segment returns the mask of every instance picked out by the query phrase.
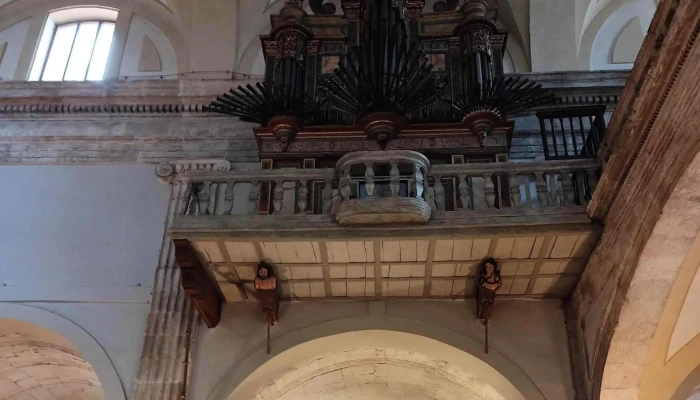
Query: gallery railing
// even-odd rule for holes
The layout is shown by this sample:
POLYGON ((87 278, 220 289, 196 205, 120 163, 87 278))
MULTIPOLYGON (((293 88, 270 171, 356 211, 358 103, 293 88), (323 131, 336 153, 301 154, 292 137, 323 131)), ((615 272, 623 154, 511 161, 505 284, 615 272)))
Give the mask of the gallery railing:
POLYGON ((546 160, 563 160, 595 158, 603 138, 606 128, 605 116, 606 106, 594 106, 572 107, 538 111, 537 116, 540 122, 542 144, 546 160))
POLYGON ((580 207, 586 205, 595 189, 597 165, 596 160, 586 159, 529 163, 480 163, 431 166, 421 154, 409 151, 352 152, 338 163, 337 168, 313 169, 279 169, 250 172, 222 171, 180 173, 174 178, 183 183, 185 204, 179 214, 207 216, 236 215, 327 215, 342 224, 343 216, 361 214, 360 225, 378 220, 384 223, 399 222, 419 222, 420 218, 411 221, 387 220, 385 216, 394 211, 392 207, 421 216, 425 222, 446 213, 481 213, 493 210, 522 210, 544 208, 580 207))

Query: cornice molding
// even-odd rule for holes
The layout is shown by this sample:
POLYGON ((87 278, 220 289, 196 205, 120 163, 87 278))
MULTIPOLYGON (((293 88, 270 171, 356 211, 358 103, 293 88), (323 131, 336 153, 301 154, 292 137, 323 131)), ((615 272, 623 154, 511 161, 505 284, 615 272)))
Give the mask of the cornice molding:
MULTIPOLYGON (((149 116, 154 115, 213 115, 204 110, 212 99, 236 86, 257 82, 252 80, 214 80, 204 81, 184 80, 81 82, 0 82, 0 119, 16 115, 30 115, 34 117, 40 117, 48 115, 101 115, 108 114, 149 116)), ((615 105, 628 75, 626 71, 604 72, 575 72, 518 74, 525 78, 538 81, 561 97, 563 105, 581 105, 598 104, 615 105)))

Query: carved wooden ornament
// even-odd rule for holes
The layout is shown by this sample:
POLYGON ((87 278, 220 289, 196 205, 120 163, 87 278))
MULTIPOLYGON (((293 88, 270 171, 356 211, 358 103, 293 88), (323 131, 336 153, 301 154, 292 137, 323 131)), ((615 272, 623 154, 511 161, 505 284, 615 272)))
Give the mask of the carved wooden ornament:
POLYGON ((217 326, 220 320, 221 315, 222 305, 225 300, 215 279, 200 260, 195 250, 189 241, 185 239, 174 239, 176 262, 181 272, 181 284, 186 294, 197 310, 209 329, 217 326))
POLYGON ((278 316, 280 297, 276 278, 272 266, 263 261, 258 266, 254 282, 254 286, 257 294, 257 298, 261 304, 263 313, 267 322, 267 353, 270 354, 270 327, 274 325, 278 320, 278 316))
POLYGON ((492 308, 496 297, 496 293, 502 285, 502 280, 497 263, 493 258, 488 258, 482 263, 478 279, 476 305, 477 319, 481 320, 485 328, 485 353, 488 353, 488 321, 490 317, 492 308))

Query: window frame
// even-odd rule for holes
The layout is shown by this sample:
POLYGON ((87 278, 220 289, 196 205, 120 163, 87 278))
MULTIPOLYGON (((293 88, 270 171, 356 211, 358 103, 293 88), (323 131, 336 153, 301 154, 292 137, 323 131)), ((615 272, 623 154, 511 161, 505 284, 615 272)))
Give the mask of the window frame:
MULTIPOLYGON (((39 76, 37 81, 44 82, 61 82, 66 81, 66 74, 70 63, 77 38, 81 25, 87 23, 97 23, 98 25, 96 33, 94 37, 93 46, 85 73, 83 79, 79 80, 68 80, 77 82, 94 81, 100 81, 104 79, 104 74, 106 70, 106 65, 101 78, 98 80, 89 80, 87 79, 94 55, 96 44, 101 30, 106 23, 116 28, 115 21, 100 19, 86 19, 84 20, 72 21, 59 24, 54 24, 51 38, 46 55, 44 58, 39 76), (76 25, 67 59, 63 71, 61 80, 43 80, 46 70, 59 28, 75 24, 76 25)), ((114 35, 114 31, 110 40, 110 51, 114 35)), ((106 64, 109 60, 109 57, 107 57, 106 64)))
MULTIPOLYGON (((107 24, 112 24, 112 33, 109 43, 109 48, 97 54, 100 58, 105 57, 104 68, 100 81, 105 79, 105 75, 110 71, 111 54, 114 50, 114 41, 117 36, 117 21, 119 17, 119 9, 111 7, 87 5, 85 6, 73 6, 51 10, 46 14, 44 25, 36 45, 29 70, 26 77, 27 81, 38 82, 63 82, 65 78, 76 41, 77 40, 81 23, 94 23, 98 24, 92 51, 89 55, 77 54, 77 58, 89 56, 87 71, 82 82, 97 81, 96 79, 88 79, 90 66, 93 65, 93 56, 96 49, 104 49, 104 45, 100 47, 95 46, 101 32, 107 24), (51 80, 43 80, 49 64, 49 57, 52 49, 55 44, 56 36, 60 27, 76 23, 73 39, 66 60, 65 68, 60 80, 56 76, 51 80)), ((81 66, 82 62, 76 61, 75 67, 81 66)), ((72 82, 81 82, 75 79, 71 79, 72 82)), ((77 71, 74 67, 73 72, 77 71)))

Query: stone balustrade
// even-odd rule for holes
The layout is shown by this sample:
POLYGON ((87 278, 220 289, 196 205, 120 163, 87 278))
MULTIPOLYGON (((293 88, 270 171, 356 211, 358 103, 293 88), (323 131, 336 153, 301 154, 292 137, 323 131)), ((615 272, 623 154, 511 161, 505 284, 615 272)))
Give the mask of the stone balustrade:
POLYGON ((394 150, 390 151, 364 151, 348 153, 337 162, 336 171, 339 177, 338 183, 341 196, 341 201, 335 215, 337 222, 341 225, 354 225, 404 223, 426 223, 430 218, 431 210, 424 198, 424 177, 427 175, 430 163, 426 157, 418 152, 406 150, 394 150))
POLYGON ((569 160, 565 161, 549 161, 534 163, 490 163, 443 165, 433 166, 430 170, 425 197, 435 216, 448 212, 466 212, 475 211, 480 212, 497 209, 528 209, 552 207, 585 206, 590 199, 597 183, 596 173, 598 166, 596 160, 569 160))
POLYGON ((295 169, 278 169, 249 172, 208 170, 204 171, 188 170, 175 173, 173 179, 182 183, 184 204, 179 215, 208 217, 234 215, 286 216, 315 215, 327 218, 341 225, 367 225, 409 223, 427 223, 432 219, 455 215, 551 208, 584 207, 590 199, 597 182, 596 173, 598 166, 595 160, 567 160, 532 163, 487 163, 432 165, 422 154, 411 151, 351 152, 339 160, 335 168, 295 169))

